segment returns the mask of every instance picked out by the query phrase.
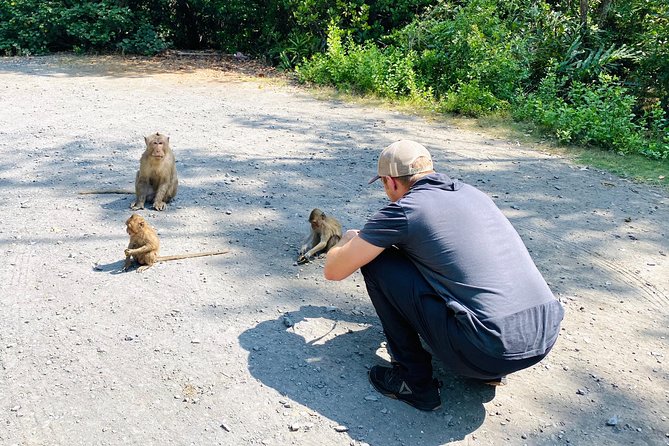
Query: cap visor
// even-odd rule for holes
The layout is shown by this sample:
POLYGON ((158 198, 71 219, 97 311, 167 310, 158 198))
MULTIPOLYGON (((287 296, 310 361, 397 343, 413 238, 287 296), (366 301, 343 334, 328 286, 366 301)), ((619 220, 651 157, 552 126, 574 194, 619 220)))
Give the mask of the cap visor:
POLYGON ((380 177, 381 176, 377 175, 375 176, 368 181, 368 184, 370 184, 374 182, 380 178, 380 177))

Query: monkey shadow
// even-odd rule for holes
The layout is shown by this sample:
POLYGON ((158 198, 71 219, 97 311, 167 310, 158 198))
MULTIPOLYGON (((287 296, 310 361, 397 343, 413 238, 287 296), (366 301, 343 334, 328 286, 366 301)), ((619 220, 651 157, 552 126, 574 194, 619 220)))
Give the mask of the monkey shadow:
POLYGON ((131 213, 130 205, 134 200, 136 195, 132 194, 126 194, 122 195, 118 194, 120 195, 116 195, 114 199, 108 200, 107 199, 101 200, 100 207, 106 210, 121 211, 126 210, 131 213))
MULTIPOLYGON (((103 272, 111 274, 123 274, 127 272, 122 270, 125 262, 125 258, 120 260, 106 264, 101 264, 99 263, 93 266, 93 271, 98 272, 103 272)), ((127 271, 128 272, 136 270, 138 267, 138 265, 134 263, 127 271)))
MULTIPOLYGON (((136 197, 134 193, 132 194, 117 194, 118 198, 101 202, 100 207, 105 210, 117 211, 138 212, 133 210, 129 207, 135 200, 136 197)), ((171 207, 177 207, 181 204, 179 199, 184 197, 177 196, 169 201, 167 204, 168 209, 171 207)), ((147 200, 142 211, 155 211, 153 204, 153 200, 147 200)), ((180 187, 179 192, 182 196, 186 195, 185 187, 180 187)))
MULTIPOLYGON (((304 306, 297 311, 288 313, 274 320, 267 320, 240 334, 239 343, 248 353, 248 369, 256 379, 288 398, 315 411, 349 429, 348 434, 354 439, 374 444, 411 444, 438 445, 464 437, 477 429, 485 420, 485 409, 483 405, 494 397, 494 388, 436 371, 436 377, 442 381, 442 408, 433 412, 422 412, 402 402, 382 396, 370 384, 367 376, 368 368, 379 363, 388 365, 385 350, 381 345, 385 339, 377 318, 348 314, 332 307, 304 306)), ((291 409, 297 418, 300 409, 291 409)), ((287 401, 283 407, 291 408, 287 401)))

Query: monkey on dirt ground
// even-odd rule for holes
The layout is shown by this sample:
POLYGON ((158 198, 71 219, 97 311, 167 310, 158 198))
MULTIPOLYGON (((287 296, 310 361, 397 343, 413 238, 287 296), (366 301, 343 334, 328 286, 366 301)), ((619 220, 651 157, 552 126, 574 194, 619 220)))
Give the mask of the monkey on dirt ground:
POLYGON ((326 253, 341 239, 342 233, 342 229, 341 225, 335 218, 328 216, 318 208, 314 208, 311 212, 308 220, 311 227, 311 231, 304 244, 299 251, 298 264, 303 264, 309 262, 312 257, 320 253, 326 253))
POLYGON ((166 203, 176 196, 178 183, 175 158, 169 144, 169 137, 160 133, 156 133, 145 137, 146 149, 140 158, 140 167, 136 174, 135 185, 136 200, 129 206, 134 210, 143 209, 145 201, 152 201, 155 209, 162 212, 166 207, 166 203))
POLYGON ((125 258, 125 262, 123 267, 123 271, 127 271, 132 265, 134 259, 140 266, 136 272, 142 272, 149 268, 155 263, 160 262, 190 258, 217 255, 226 253, 229 251, 221 251, 194 253, 166 256, 159 256, 160 242, 155 229, 148 224, 143 217, 138 214, 132 214, 125 223, 126 225, 126 230, 130 237, 128 247, 124 250, 125 258))

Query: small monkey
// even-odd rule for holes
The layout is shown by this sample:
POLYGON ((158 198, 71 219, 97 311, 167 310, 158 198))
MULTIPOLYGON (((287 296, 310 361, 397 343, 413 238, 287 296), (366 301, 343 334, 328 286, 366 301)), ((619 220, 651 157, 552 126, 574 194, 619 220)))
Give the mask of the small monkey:
POLYGON ((304 244, 299 251, 298 264, 308 263, 311 257, 321 252, 326 253, 341 239, 342 233, 341 225, 335 218, 328 216, 318 208, 314 208, 311 212, 308 220, 311 227, 311 231, 304 244))
POLYGON ((136 200, 129 206, 134 210, 143 209, 145 201, 153 201, 153 207, 160 212, 166 208, 166 203, 176 196, 178 183, 175 158, 169 144, 169 137, 160 133, 156 133, 145 137, 146 149, 140 158, 140 167, 136 174, 135 185, 136 200))
POLYGON ((123 267, 123 271, 127 271, 131 266, 133 262, 133 258, 140 266, 136 272, 142 272, 149 268, 155 263, 173 260, 177 260, 196 257, 211 256, 227 253, 229 251, 222 251, 194 253, 166 256, 159 256, 160 242, 155 229, 148 224, 143 217, 138 214, 132 214, 125 223, 126 225, 126 230, 130 237, 128 247, 124 250, 125 258, 125 262, 123 267))

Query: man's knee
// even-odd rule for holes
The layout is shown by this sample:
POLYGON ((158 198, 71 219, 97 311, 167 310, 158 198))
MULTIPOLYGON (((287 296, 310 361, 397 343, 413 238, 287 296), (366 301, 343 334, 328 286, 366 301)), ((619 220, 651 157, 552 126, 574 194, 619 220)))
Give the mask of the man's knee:
POLYGON ((386 248, 383 252, 370 262, 362 267, 361 268, 361 272, 366 280, 376 278, 383 277, 388 275, 392 276, 394 270, 400 265, 397 264, 404 262, 408 262, 410 261, 395 248, 386 248))

